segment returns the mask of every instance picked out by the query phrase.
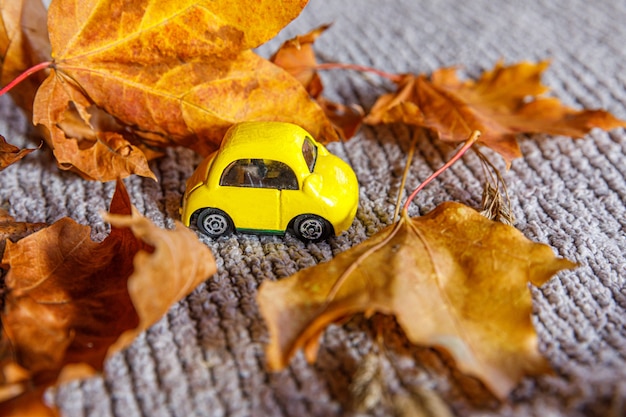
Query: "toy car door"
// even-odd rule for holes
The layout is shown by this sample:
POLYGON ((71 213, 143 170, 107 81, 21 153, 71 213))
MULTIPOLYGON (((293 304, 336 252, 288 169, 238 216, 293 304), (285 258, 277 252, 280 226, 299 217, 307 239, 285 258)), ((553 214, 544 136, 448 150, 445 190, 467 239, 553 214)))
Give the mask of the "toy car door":
POLYGON ((297 188, 297 181, 294 174, 286 164, 276 161, 265 159, 241 159, 232 163, 225 169, 220 182, 224 196, 228 198, 229 212, 237 229, 243 231, 254 231, 266 233, 281 233, 285 231, 280 228, 281 221, 280 216, 280 192, 287 187, 293 187, 297 188), (293 181, 285 177, 289 172, 293 175, 293 181))

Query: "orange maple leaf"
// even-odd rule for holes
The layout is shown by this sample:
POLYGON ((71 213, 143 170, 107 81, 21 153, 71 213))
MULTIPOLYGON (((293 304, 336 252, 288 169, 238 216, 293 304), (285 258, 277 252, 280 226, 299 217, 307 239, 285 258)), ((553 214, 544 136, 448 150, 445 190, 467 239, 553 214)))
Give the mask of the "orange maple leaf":
POLYGON ((435 132, 441 140, 448 142, 463 142, 474 129, 483 132, 479 142, 501 154, 509 164, 512 159, 522 156, 515 136, 520 133, 543 133, 570 136, 576 138, 582 137, 595 127, 607 130, 619 127, 626 127, 626 122, 616 118, 606 111, 598 110, 576 110, 562 105, 557 98, 539 96, 549 90, 541 82, 541 75, 548 66, 548 62, 534 63, 523 62, 508 66, 498 63, 493 70, 487 71, 476 81, 460 81, 454 68, 439 69, 430 76, 407 74, 399 78, 397 92, 380 96, 364 121, 370 124, 402 122, 407 124, 429 128, 435 132))
POLYGON ((276 120, 292 122, 302 126, 325 143, 337 139, 337 135, 321 109, 309 96, 300 83, 283 70, 252 52, 252 48, 269 39, 301 12, 307 0, 270 1, 242 0, 234 8, 231 2, 203 0, 154 0, 116 5, 114 0, 92 0, 88 4, 74 0, 55 0, 50 4, 48 24, 54 62, 51 73, 39 90, 35 99, 34 122, 49 129, 53 149, 61 167, 75 170, 85 177, 104 181, 133 174, 152 176, 147 165, 146 148, 179 145, 191 148, 205 155, 217 148, 226 130, 234 123, 246 120, 276 120), (104 111, 120 125, 114 129, 101 128, 93 114, 104 111), (82 128, 94 133, 87 137, 63 128, 69 119, 73 125, 77 118, 82 128))
POLYGON ((315 360, 320 335, 328 325, 358 313, 369 315, 377 312, 394 315, 412 343, 445 349, 453 355, 460 370, 479 378, 499 397, 505 397, 524 375, 543 373, 550 368, 537 349, 537 337, 531 321, 532 303, 528 283, 540 286, 559 270, 575 266, 571 261, 557 258, 548 246, 528 241, 516 228, 486 219, 474 210, 459 203, 444 203, 427 215, 412 219, 404 212, 399 222, 329 261, 301 271, 290 277, 274 282, 263 282, 256 299, 270 332, 270 341, 265 351, 269 367, 275 370, 285 367, 293 354, 302 347, 309 361, 315 360))
POLYGON ((331 25, 323 25, 305 34, 297 36, 285 42, 271 57, 270 61, 284 69, 301 83, 312 97, 316 100, 330 121, 343 139, 347 139, 353 136, 360 126, 364 116, 363 108, 356 105, 348 106, 329 100, 321 95, 324 89, 322 81, 316 69, 317 61, 313 47, 314 43, 331 25))
POLYGON ((306 89, 309 94, 314 98, 318 98, 323 91, 323 85, 320 77, 318 73, 315 69, 317 62, 313 48, 314 43, 331 25, 322 25, 303 35, 299 35, 284 42, 278 50, 270 57, 270 61, 279 66, 296 78, 306 89))
POLYGON ((15 146, 8 143, 4 137, 0 135, 0 171, 1 171, 10 165, 18 161, 30 153, 37 149, 21 149, 15 146))

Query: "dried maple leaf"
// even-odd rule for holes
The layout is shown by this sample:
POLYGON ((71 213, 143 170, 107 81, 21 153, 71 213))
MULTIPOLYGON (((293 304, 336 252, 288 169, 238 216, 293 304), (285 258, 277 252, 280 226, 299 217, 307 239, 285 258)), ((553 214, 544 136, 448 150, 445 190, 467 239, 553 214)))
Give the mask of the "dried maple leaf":
POLYGON ((524 375, 547 371, 548 364, 538 351, 536 334, 531 321, 531 298, 527 283, 540 286, 559 270, 575 266, 571 261, 556 258, 548 246, 529 241, 513 227, 488 220, 472 209, 458 203, 444 203, 427 215, 412 219, 405 212, 399 223, 380 232, 363 243, 337 256, 331 261, 303 270, 288 278, 275 282, 263 282, 258 294, 258 302, 270 332, 270 342, 265 351, 270 369, 282 369, 298 348, 303 348, 308 359, 315 360, 319 336, 329 324, 360 312, 370 315, 376 312, 394 315, 410 340, 416 344, 434 346, 451 352, 461 370, 479 378, 498 396, 505 397, 524 375))
MULTIPOLYGON (((26 386, 30 377, 29 373, 22 367, 15 363, 10 343, 4 334, 0 338, 0 404, 10 399, 18 396, 26 390, 26 386)), ((5 415, 2 411, 0 407, 0 415, 5 415)))
POLYGON ((3 266, 1 261, 7 239, 14 242, 47 226, 47 223, 38 223, 18 222, 4 210, 0 208, 0 269, 3 266))
POLYGON ((347 139, 353 136, 360 126, 364 115, 363 109, 358 106, 348 106, 328 100, 321 95, 323 88, 322 80, 316 70, 317 62, 313 48, 313 44, 322 33, 328 29, 331 25, 323 25, 306 34, 297 36, 285 42, 271 57, 270 61, 282 68, 298 80, 318 103, 342 138, 347 139))
POLYGON ((192 291, 194 287, 215 273, 215 264, 209 249, 199 241, 193 232, 178 223, 176 230, 162 230, 133 210, 121 180, 111 204, 111 214, 106 217, 113 223, 110 235, 100 243, 91 240, 89 227, 78 224, 67 218, 62 219, 45 229, 14 243, 8 243, 2 262, 10 268, 5 280, 7 288, 2 323, 18 364, 28 371, 35 387, 51 384, 58 378, 83 376, 101 370, 105 359, 131 342, 133 337, 161 318, 173 304, 192 291))
POLYGON ((80 88, 62 77, 55 77, 54 70, 50 78, 46 79, 37 92, 34 114, 34 122, 46 127, 48 142, 52 149, 60 168, 74 170, 86 179, 105 181, 134 174, 155 178, 148 165, 148 161, 145 154, 129 135, 119 129, 111 130, 102 127, 99 122, 103 118, 91 116, 104 113, 89 101, 80 88))
POLYGON ((371 124, 401 122, 431 129, 445 142, 463 142, 472 131, 477 130, 483 132, 479 142, 501 154, 508 163, 521 155, 515 135, 521 133, 543 133, 570 136, 576 138, 582 137, 595 127, 607 130, 619 127, 626 127, 626 122, 616 118, 606 111, 598 110, 576 110, 562 105, 558 99, 539 96, 549 89, 541 83, 541 75, 548 65, 547 61, 536 64, 522 62, 508 67, 498 63, 493 70, 483 73, 479 80, 460 81, 454 68, 439 69, 430 76, 406 74, 399 79, 397 92, 380 96, 364 121, 371 124))
MULTIPOLYGON (((2 59, 0 63, 0 86, 6 85, 26 70, 41 62, 50 61, 50 47, 46 25, 47 11, 41 0, 0 0, 0 55, 2 59)), ((17 104, 31 114, 36 90, 45 78, 45 74, 41 73, 33 75, 11 90, 11 95, 17 104)))
POLYGON ((157 227, 133 208, 131 217, 117 214, 109 214, 103 217, 115 228, 128 228, 136 238, 154 248, 152 252, 141 251, 135 255, 133 262, 133 272, 128 281, 128 293, 139 318, 139 324, 136 328, 128 330, 122 334, 110 350, 116 351, 130 344, 135 337, 165 315, 171 306, 193 291, 196 286, 217 272, 215 262, 209 249, 197 239, 196 234, 178 221, 175 230, 164 230, 157 227))
POLYGON ((0 403, 0 414, 4 417, 59 417, 60 415, 59 411, 55 408, 49 408, 42 399, 45 389, 46 388, 43 387, 31 390, 10 400, 0 403))
POLYGON ((28 154, 36 150, 37 149, 21 149, 15 146, 8 143, 4 137, 0 135, 0 171, 1 171, 10 165, 18 161, 24 157, 28 154))
POLYGON ((317 62, 313 48, 313 44, 331 25, 322 25, 306 34, 297 36, 283 43, 279 49, 271 56, 270 61, 279 66, 289 73, 302 84, 313 98, 318 98, 323 91, 323 85, 320 77, 318 73, 315 69, 317 62))
POLYGON ((234 8, 232 2, 207 0, 146 0, 139 2, 123 2, 116 0, 92 0, 87 4, 73 0, 55 0, 50 5, 48 23, 54 63, 51 73, 39 90, 35 99, 34 122, 48 128, 55 155, 62 167, 75 170, 86 177, 104 181, 133 173, 150 176, 141 147, 186 146, 206 155, 218 147, 225 131, 234 123, 246 120, 281 120, 299 124, 324 142, 336 140, 337 136, 323 112, 297 80, 275 65, 253 53, 250 49, 269 39, 300 12, 307 0, 270 1, 242 0, 234 8), (93 130, 91 138, 73 134, 63 129, 69 109, 79 116, 84 128, 93 130), (93 125, 92 113, 102 111, 111 116, 123 129, 107 130, 93 125), (109 160, 115 160, 102 167, 109 160))

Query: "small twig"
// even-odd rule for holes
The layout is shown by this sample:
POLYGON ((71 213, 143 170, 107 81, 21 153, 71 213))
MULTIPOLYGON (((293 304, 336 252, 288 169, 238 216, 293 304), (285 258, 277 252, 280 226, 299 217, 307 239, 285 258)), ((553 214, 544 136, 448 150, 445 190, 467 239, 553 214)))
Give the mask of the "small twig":
POLYGON ((514 225, 515 219, 511 207, 511 203, 505 181, 500 172, 484 154, 475 148, 474 151, 480 160, 485 174, 486 180, 481 203, 482 215, 492 220, 499 221, 505 224, 514 225), (503 190, 504 196, 504 201, 503 201, 501 189, 503 190))
POLYGON ((394 222, 397 221, 400 210, 400 203, 408 175, 409 170, 411 165, 414 154, 417 141, 419 137, 423 136, 424 129, 417 129, 413 131, 413 136, 409 147, 409 151, 403 174, 396 201, 394 214, 392 218, 394 222))
POLYGON ((349 390, 351 394, 352 405, 356 412, 367 412, 375 408, 384 398, 384 393, 383 380, 380 359, 378 355, 374 353, 369 353, 361 360, 349 386, 349 390))

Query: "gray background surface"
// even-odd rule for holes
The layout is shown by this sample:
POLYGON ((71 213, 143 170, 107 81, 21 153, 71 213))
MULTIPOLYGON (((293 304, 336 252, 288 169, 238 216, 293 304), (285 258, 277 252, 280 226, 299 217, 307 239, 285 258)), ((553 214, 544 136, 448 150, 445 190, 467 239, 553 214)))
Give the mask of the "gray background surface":
MULTIPOLYGON (((361 200, 354 226, 346 233, 325 243, 306 245, 292 238, 237 236, 216 242, 201 237, 214 251, 220 272, 171 309, 164 318, 106 364, 106 375, 64 385, 47 396, 68 416, 328 416, 351 415, 347 385, 366 354, 377 351, 372 323, 359 316, 342 326, 332 326, 324 333, 317 364, 308 366, 299 353, 287 370, 274 374, 265 372, 263 345, 269 338, 254 299, 260 282, 286 277, 302 268, 321 262, 367 238, 390 223, 411 132, 407 127, 364 128, 348 144, 331 144, 330 149, 353 165, 361 184, 361 200)), ((433 390, 451 406, 455 414, 466 416, 618 416, 626 414, 625 253, 625 130, 609 132, 594 132, 583 140, 538 135, 519 139, 525 158, 516 160, 505 174, 518 227, 528 238, 551 245, 557 254, 580 263, 580 268, 558 274, 540 289, 533 289, 534 317, 542 351, 555 369, 555 374, 524 380, 510 395, 508 404, 493 404, 479 384, 455 371, 449 358, 430 349, 410 346, 392 319, 379 318, 385 326, 389 348, 382 357, 383 377, 388 394, 409 392, 420 386, 433 390)), ((475 77, 501 59, 508 63, 549 59, 552 63, 543 80, 564 103, 581 108, 603 108, 626 120, 626 2, 622 0, 584 1, 531 0, 527 1, 449 0, 347 1, 311 0, 302 15, 259 53, 268 56, 283 40, 331 21, 334 25, 315 44, 322 60, 369 65, 390 72, 430 72, 444 66, 458 66, 463 75, 475 77)), ((89 182, 57 169, 49 150, 38 152, 0 173, 0 201, 19 221, 52 222, 66 215, 93 228, 94 239, 103 239, 109 231, 98 214, 108 206, 115 184, 89 182)), ((166 157, 151 165, 160 182, 137 178, 126 180, 132 200, 141 213, 163 227, 172 227, 185 181, 200 159, 188 150, 169 150, 166 157)), ((410 212, 422 215, 444 201, 457 201, 479 207, 483 175, 478 161, 469 155, 422 192, 410 212)), ((328 98, 369 108, 377 96, 394 88, 386 81, 344 70, 323 73, 328 98)), ((428 142, 419 144, 406 189, 412 189, 447 159, 447 148, 428 142)), ((0 132, 13 144, 28 144, 29 124, 7 96, 0 98, 0 132)), ((390 404, 381 404, 372 415, 393 415, 390 404)))

